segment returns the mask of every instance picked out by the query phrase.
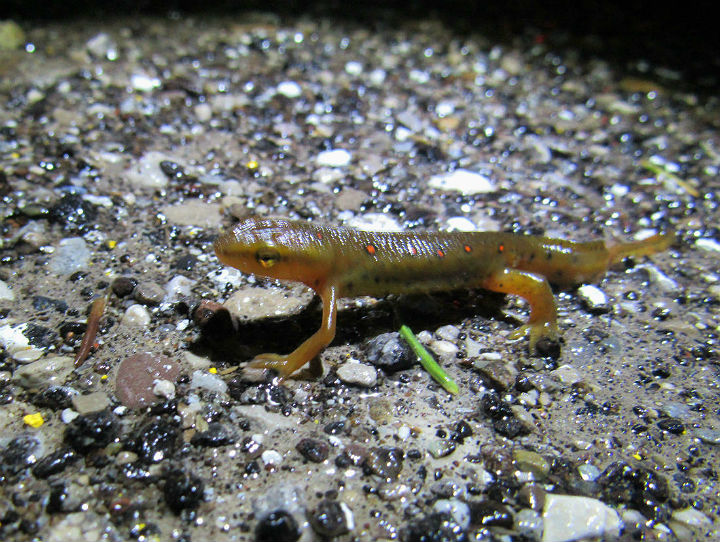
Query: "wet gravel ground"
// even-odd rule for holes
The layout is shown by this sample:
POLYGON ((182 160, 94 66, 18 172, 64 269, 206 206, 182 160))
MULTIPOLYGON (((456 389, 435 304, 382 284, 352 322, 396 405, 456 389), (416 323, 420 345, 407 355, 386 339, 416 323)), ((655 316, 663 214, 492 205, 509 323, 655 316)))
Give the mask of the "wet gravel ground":
POLYGON ((0 178, 2 229, 0 248, 0 535, 3 540, 408 540, 574 540, 592 536, 628 540, 715 540, 720 538, 718 341, 720 288, 718 212, 719 110, 717 98, 688 90, 679 73, 649 64, 629 73, 598 55, 587 57, 551 33, 530 30, 503 41, 421 20, 371 26, 342 20, 257 14, 215 19, 167 18, 23 25, 0 34, 0 178), (481 292, 343 301, 336 341, 322 355, 323 376, 303 375, 282 383, 243 364, 259 352, 291 350, 318 327, 320 307, 303 288, 250 277, 219 265, 211 245, 220 229, 249 215, 280 216, 374 229, 476 229, 538 234, 578 240, 629 240, 660 231, 677 231, 678 243, 664 253, 623 263, 595 285, 557 293, 563 342, 560 356, 530 357, 526 342, 505 340, 529 312, 522 300, 481 292), (411 326, 461 389, 454 397, 432 381, 395 333, 402 322, 411 326), (89 358, 74 368, 90 309, 107 299, 89 358))

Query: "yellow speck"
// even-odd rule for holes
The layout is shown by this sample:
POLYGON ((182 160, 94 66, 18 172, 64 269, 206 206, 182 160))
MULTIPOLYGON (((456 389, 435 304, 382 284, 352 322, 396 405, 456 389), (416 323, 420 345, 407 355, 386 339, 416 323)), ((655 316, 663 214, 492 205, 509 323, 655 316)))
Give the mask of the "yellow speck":
POLYGON ((103 374, 105 375, 102 375, 100 379, 102 380, 106 380, 108 379, 108 375, 107 374, 103 374))
POLYGON ((34 428, 39 428, 44 424, 44 420, 41 413, 35 413, 33 414, 28 414, 23 417, 23 421, 28 425, 34 428))
POLYGON ((113 249, 117 246, 117 241, 115 240, 108 240, 107 243, 108 248, 113 249))
POLYGON ((258 162, 254 160, 251 160, 246 163, 246 168, 250 170, 254 170, 259 168, 259 164, 258 162))
POLYGON ((643 460, 643 456, 641 454, 637 453, 636 453, 631 456, 637 460, 643 460))
POLYGON ((213 367, 211 367, 210 369, 209 367, 209 372, 212 374, 217 374, 217 368, 213 367))

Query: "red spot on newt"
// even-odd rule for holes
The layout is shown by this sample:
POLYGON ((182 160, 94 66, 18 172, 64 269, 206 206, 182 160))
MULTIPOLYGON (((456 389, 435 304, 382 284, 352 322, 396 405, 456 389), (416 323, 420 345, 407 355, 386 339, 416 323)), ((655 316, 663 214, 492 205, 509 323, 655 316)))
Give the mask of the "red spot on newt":
POLYGON ((437 252, 436 251, 438 257, 443 258, 445 257, 445 254, 443 250, 442 249, 438 249, 437 252))
POLYGON ((463 247, 465 252, 468 253, 472 252, 472 247, 469 245, 464 245, 464 247, 463 247))
POLYGON ((502 244, 498 245, 498 252, 500 253, 504 252, 505 248, 506 247, 502 244))
POLYGON ((376 253, 376 248, 374 245, 370 244, 366 246, 366 250, 369 255, 375 255, 376 253))

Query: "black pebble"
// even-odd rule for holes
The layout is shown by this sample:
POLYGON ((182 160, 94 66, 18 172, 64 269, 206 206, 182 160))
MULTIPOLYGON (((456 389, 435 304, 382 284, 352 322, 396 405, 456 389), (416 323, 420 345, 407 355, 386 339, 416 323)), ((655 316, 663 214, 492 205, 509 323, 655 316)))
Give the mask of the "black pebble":
POLYGON ((55 331, 49 328, 30 322, 23 333, 28 340, 30 344, 39 348, 47 348, 57 342, 59 337, 55 331))
POLYGON ((39 479, 44 479, 54 474, 61 472, 70 464, 78 460, 79 456, 72 448, 64 447, 42 458, 33 466, 32 471, 34 476, 39 479))
POLYGON ((682 434, 685 430, 684 424, 679 420, 675 418, 668 417, 661 419, 656 423, 661 430, 666 431, 672 434, 678 435, 682 434))
POLYGON ((408 525, 405 531, 403 538, 404 542, 466 542, 468 538, 467 534, 460 525, 456 523, 452 517, 446 513, 434 513, 408 525))
POLYGON ((27 434, 22 434, 8 442, 4 449, 0 449, 0 480, 7 474, 13 475, 32 465, 40 448, 40 442, 33 437, 27 434))
POLYGON ((174 452, 178 437, 178 429, 163 420, 154 420, 141 428, 136 435, 134 443, 134 450, 142 461, 149 463, 159 462, 168 457, 174 452))
POLYGON ((319 463, 327 459, 329 452, 329 446, 325 443, 314 439, 304 438, 296 444, 296 449, 303 457, 312 462, 319 463))
POLYGON ((192 444, 197 446, 214 447, 226 446, 235 442, 234 438, 230 431, 222 424, 217 422, 208 423, 208 429, 202 432, 198 432, 194 434, 191 440, 192 444))
POLYGON ((366 342, 363 348, 369 362, 388 373, 392 373, 410 368, 415 363, 416 357, 410 351, 409 347, 406 342, 402 340, 397 332, 382 334, 366 342))
POLYGON ((204 490, 204 482, 198 477, 193 474, 188 474, 178 470, 173 470, 167 475, 164 488, 164 497, 167 504, 170 509, 177 514, 186 509, 196 509, 199 505, 203 498, 204 490))
POLYGON ((79 395, 79 392, 67 386, 52 386, 33 396, 32 399, 32 404, 38 407, 45 408, 49 408, 56 411, 71 407, 72 405, 72 398, 77 395, 79 395))
POLYGON ((294 542, 298 540, 301 534, 296 521, 289 513, 283 510, 277 510, 264 517, 257 525, 255 531, 255 538, 256 542, 294 542))
POLYGON ((136 279, 129 277, 122 276, 115 279, 112 283, 111 288, 113 292, 119 297, 125 297, 131 294, 138 283, 136 279))
POLYGON ((317 508, 312 513, 309 518, 312 526, 315 531, 322 536, 327 537, 334 537, 349 532, 349 527, 347 523, 347 518, 339 502, 331 500, 324 500, 319 503, 317 508))
POLYGON ((514 518, 508 508, 501 504, 493 501, 474 501, 469 503, 471 515, 471 524, 475 526, 490 527, 501 527, 509 529, 513 528, 514 518))
POLYGON ((113 414, 106 410, 77 417, 65 428, 64 439, 65 443, 75 450, 81 453, 86 453, 94 449, 102 448, 114 440, 119 435, 119 426, 113 414))
POLYGON ((51 298, 44 296, 38 295, 33 297, 32 303, 34 310, 42 311, 52 309, 60 313, 64 313, 68 310, 68 305, 65 301, 57 299, 51 298))
POLYGON ((74 194, 66 194, 50 209, 49 216, 51 221, 61 224, 63 228, 68 231, 85 231, 88 224, 94 222, 97 217, 97 210, 96 206, 85 200, 80 195, 74 194))

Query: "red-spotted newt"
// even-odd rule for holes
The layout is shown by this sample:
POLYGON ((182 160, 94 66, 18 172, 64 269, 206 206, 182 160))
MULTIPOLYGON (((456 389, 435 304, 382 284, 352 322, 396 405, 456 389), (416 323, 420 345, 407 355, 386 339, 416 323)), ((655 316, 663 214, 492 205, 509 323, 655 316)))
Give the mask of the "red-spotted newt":
POLYGON ((468 288, 480 288, 522 297, 530 304, 529 321, 509 336, 512 340, 529 334, 529 348, 533 353, 540 338, 557 343, 559 337, 555 302, 549 283, 566 286, 598 280, 614 264, 629 256, 642 256, 665 250, 674 240, 673 234, 658 234, 644 240, 607 246, 603 241, 577 242, 534 236, 489 232, 368 232, 345 228, 326 227, 307 222, 264 218, 247 218, 219 237, 213 246, 220 261, 244 272, 276 279, 300 282, 315 290, 323 304, 322 324, 319 330, 288 355, 264 354, 254 359, 253 366, 276 369, 283 378, 293 373, 320 353, 335 337, 338 298, 365 295, 378 297, 390 294, 404 294, 468 288))

